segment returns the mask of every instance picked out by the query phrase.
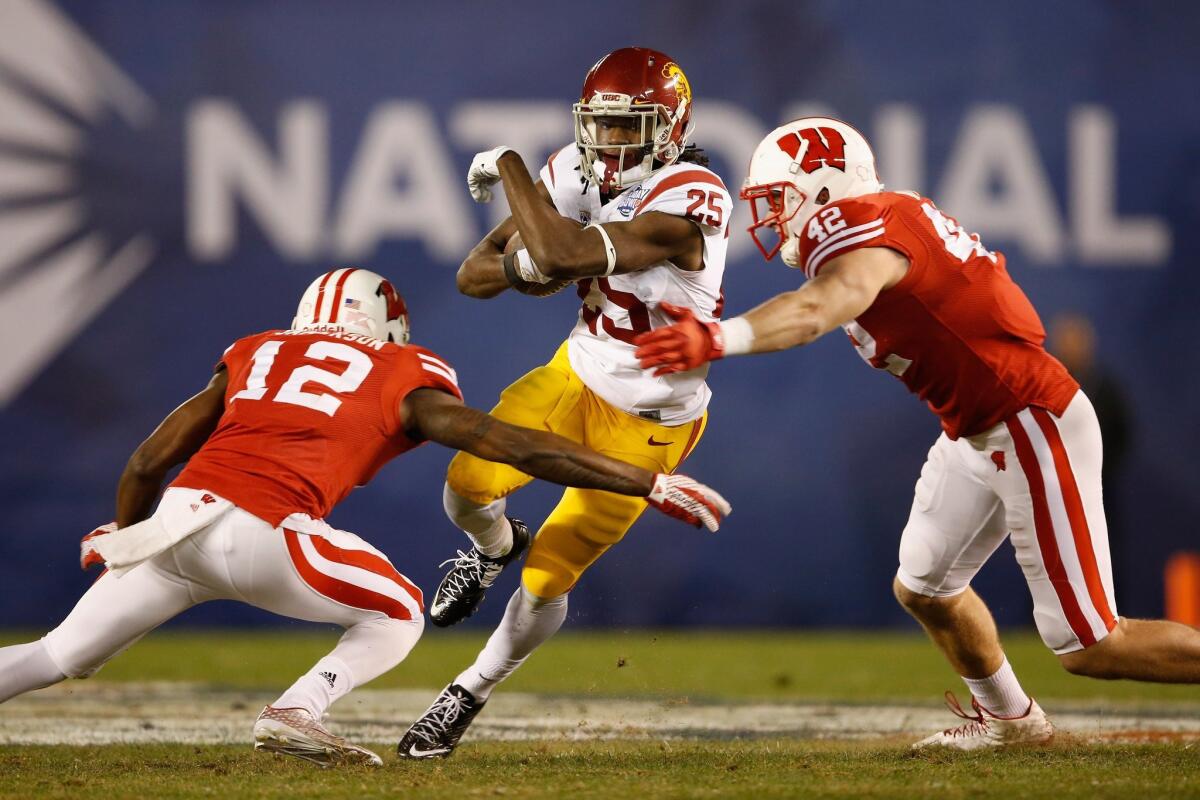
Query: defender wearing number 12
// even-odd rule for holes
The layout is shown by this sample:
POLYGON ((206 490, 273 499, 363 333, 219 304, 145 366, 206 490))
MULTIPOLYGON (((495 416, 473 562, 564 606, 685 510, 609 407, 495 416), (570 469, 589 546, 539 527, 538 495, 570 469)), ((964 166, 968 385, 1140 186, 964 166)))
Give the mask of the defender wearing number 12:
POLYGON ((850 125, 828 118, 804 118, 775 129, 756 148, 741 196, 753 205, 752 234, 768 260, 779 252, 787 265, 803 269, 809 282, 729 321, 709 324, 680 309, 673 310, 678 323, 638 338, 642 366, 660 375, 690 370, 722 356, 773 351, 804 345, 841 326, 869 365, 895 375, 940 417, 944 432, 930 450, 901 539, 894 593, 901 604, 920 622, 971 690, 973 712, 965 712, 948 692, 951 709, 968 722, 927 737, 915 746, 970 749, 1049 740, 1054 730, 1040 707, 1024 692, 1004 654, 989 610, 969 586, 975 574, 1006 538, 1010 538, 1034 600, 1034 621, 1042 638, 1069 672, 1099 678, 1200 684, 1200 631, 1174 623, 1117 616, 1100 480, 1102 442, 1093 406, 1066 369, 1043 349, 1044 331, 1035 309, 1006 271, 1005 260, 925 198, 910 192, 883 191, 867 141, 850 125))
POLYGON ((329 732, 321 719, 334 702, 403 661, 424 630, 422 593, 395 568, 385 554, 354 533, 332 528, 324 519, 356 486, 366 485, 386 463, 430 441, 517 467, 525 473, 570 486, 633 494, 674 518, 715 529, 729 507, 717 493, 682 475, 654 474, 549 433, 509 425, 463 404, 455 370, 435 353, 410 343, 407 304, 387 279, 365 269, 343 268, 320 275, 302 296, 290 330, 272 330, 239 339, 224 352, 205 389, 177 407, 133 454, 118 484, 116 521, 95 528, 81 542, 81 565, 107 567, 63 622, 41 640, 0 648, 0 702, 71 677, 86 677, 162 623, 199 603, 229 598, 296 619, 340 625, 347 630, 335 648, 260 714, 253 728, 256 749, 296 756, 325 766, 348 763, 382 765, 380 756, 329 732), (187 464, 154 506, 163 480, 174 465, 187 464))
MULTIPOLYGON (((634 354, 634 337, 671 322, 662 305, 684 306, 706 322, 719 318, 731 199, 719 177, 705 167, 702 155, 688 143, 693 92, 681 67, 664 53, 637 47, 620 49, 602 58, 586 76, 580 101, 574 106, 575 142, 552 154, 535 184, 518 154, 503 146, 476 156, 467 179, 474 199, 487 203, 495 184, 501 182, 513 214, 470 252, 457 275, 460 291, 484 299, 510 288, 539 296, 576 281, 582 304, 577 325, 551 360, 506 388, 492 414, 511 423, 555 432, 623 461, 667 473, 676 469, 702 437, 710 394, 705 367, 658 378, 642 371, 634 354)), ((525 525, 505 517, 505 498, 531 479, 519 470, 464 454, 450 464, 444 496, 447 514, 472 540, 475 547, 460 555, 438 589, 429 612, 435 625, 451 625, 471 614, 502 569, 529 548, 520 583, 501 622, 477 660, 449 685, 399 743, 402 758, 448 756, 492 690, 560 627, 567 611, 567 595, 585 570, 628 531, 646 507, 642 500, 600 491, 568 489, 531 544, 525 525)))

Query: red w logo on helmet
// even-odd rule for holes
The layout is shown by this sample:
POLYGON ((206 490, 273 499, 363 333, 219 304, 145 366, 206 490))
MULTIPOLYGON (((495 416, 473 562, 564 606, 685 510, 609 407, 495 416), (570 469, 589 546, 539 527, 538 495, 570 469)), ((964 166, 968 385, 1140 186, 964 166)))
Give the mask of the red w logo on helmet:
POLYGON ((845 140, 837 130, 828 127, 802 129, 795 133, 789 133, 777 140, 778 146, 795 160, 804 142, 808 145, 800 161, 800 167, 807 173, 811 173, 817 169, 826 166, 845 171, 845 140))
POLYGON ((382 296, 385 300, 387 308, 387 321, 395 320, 407 315, 406 305, 403 298, 387 279, 381 281, 376 293, 378 296, 382 296))

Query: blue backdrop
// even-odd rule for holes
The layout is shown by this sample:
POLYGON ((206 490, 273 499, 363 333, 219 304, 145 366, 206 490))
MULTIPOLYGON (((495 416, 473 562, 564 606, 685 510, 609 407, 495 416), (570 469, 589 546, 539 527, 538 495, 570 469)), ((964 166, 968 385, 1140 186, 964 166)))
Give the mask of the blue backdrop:
MULTIPOLYGON (((454 292, 453 269, 503 210, 472 205, 462 179, 475 151, 511 143, 535 166, 570 137, 570 105, 590 64, 612 48, 639 43, 669 52, 687 71, 696 95, 697 140, 730 187, 740 186, 750 151, 768 129, 795 115, 826 111, 852 121, 872 137, 888 185, 921 190, 1008 256, 1010 269, 1044 315, 1078 309, 1096 322, 1102 359, 1126 389, 1136 413, 1136 442, 1118 495, 1127 513, 1115 550, 1118 596, 1127 615, 1161 612, 1161 564, 1171 551, 1194 546, 1198 499, 1195 240, 1188 237, 1200 211, 1200 107, 1192 84, 1200 71, 1200 6, 1114 2, 895 3, 830 0, 730 3, 611 0, 600 8, 555 3, 209 2, 7 0, 0 8, 0 507, 0 625, 53 625, 89 582, 77 569, 77 537, 111 517, 115 482, 130 452, 175 405, 202 386, 222 349, 243 334, 288 324, 304 285, 330 265, 357 264, 388 274, 408 297, 417 340, 456 365, 469 402, 487 408, 510 380, 549 358, 576 318, 574 295, 472 301, 454 292)), ((573 619, 593 625, 902 625, 888 589, 914 482, 938 423, 889 376, 867 369, 841 336, 831 336, 802 351, 716 364, 711 424, 687 471, 723 490, 737 509, 719 536, 702 535, 652 513, 590 571, 572 599, 573 619)), ((369 537, 428 592, 437 583, 439 562, 464 543, 440 512, 440 487, 449 452, 428 446, 392 465, 335 511, 330 522, 369 537)), ((752 251, 739 208, 725 287, 731 313, 798 284, 798 275, 752 251)), ((1028 595, 1006 545, 978 583, 1003 623, 1027 623, 1028 595)), ((556 494, 535 485, 510 501, 511 512, 539 521, 556 494)), ((191 621, 260 622, 269 618, 230 603, 192 611, 191 621)), ((494 597, 476 625, 494 621, 504 604, 494 597)))

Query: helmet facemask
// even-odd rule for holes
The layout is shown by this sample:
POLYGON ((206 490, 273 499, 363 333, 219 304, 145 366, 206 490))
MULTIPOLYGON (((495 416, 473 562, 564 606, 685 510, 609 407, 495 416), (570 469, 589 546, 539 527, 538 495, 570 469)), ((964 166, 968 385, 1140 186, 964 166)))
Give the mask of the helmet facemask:
POLYGON ((664 104, 634 103, 628 95, 613 93, 598 93, 588 102, 576 103, 573 107, 576 143, 581 153, 581 170, 585 179, 607 193, 620 191, 648 177, 657 169, 675 162, 681 153, 691 129, 685 129, 679 137, 673 135, 686 114, 687 104, 682 102, 674 113, 664 104), (634 131, 629 142, 602 143, 601 130, 606 126, 634 131))
POLYGON ((791 231, 792 224, 808 197, 790 181, 778 181, 764 184, 747 185, 740 191, 740 198, 747 201, 750 205, 753 221, 748 230, 754 242, 766 260, 770 260, 782 250, 785 263, 794 266, 788 259, 798 259, 798 231, 791 231))

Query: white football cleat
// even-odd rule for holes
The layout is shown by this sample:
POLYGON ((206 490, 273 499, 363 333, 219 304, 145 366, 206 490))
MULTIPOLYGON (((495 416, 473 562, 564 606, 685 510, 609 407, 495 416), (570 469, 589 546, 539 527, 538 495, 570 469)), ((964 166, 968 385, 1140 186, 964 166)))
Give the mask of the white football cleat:
POLYGON ((946 691, 946 702, 951 711, 969 722, 954 728, 950 728, 930 736, 912 745, 912 749, 945 748, 965 751, 1016 744, 1038 744, 1047 742, 1054 736, 1054 728, 1039 705, 1031 699, 1029 709, 1019 717, 1000 717, 987 710, 972 696, 972 707, 975 714, 969 714, 963 710, 953 693, 946 691))
POLYGON ((306 710, 298 708, 277 708, 266 705, 254 724, 255 750, 278 753, 297 757, 325 767, 343 764, 361 764, 371 766, 383 766, 383 761, 379 755, 365 748, 354 745, 343 738, 331 733, 306 710))

